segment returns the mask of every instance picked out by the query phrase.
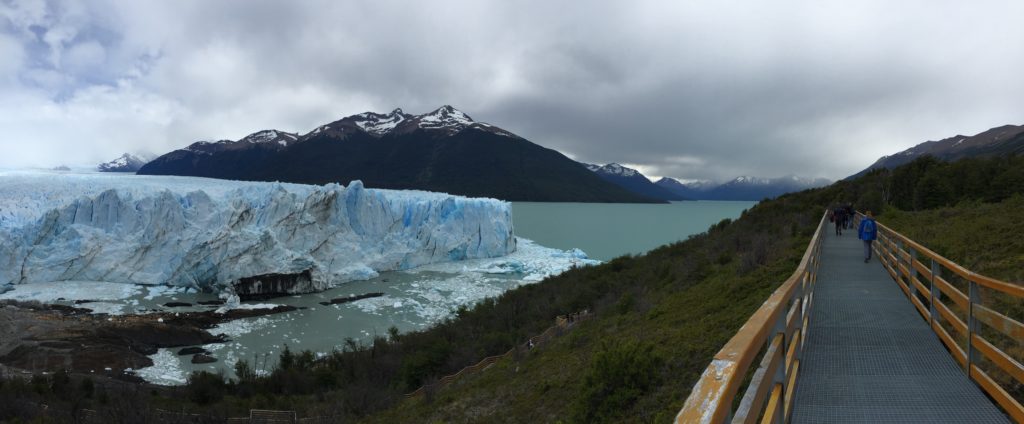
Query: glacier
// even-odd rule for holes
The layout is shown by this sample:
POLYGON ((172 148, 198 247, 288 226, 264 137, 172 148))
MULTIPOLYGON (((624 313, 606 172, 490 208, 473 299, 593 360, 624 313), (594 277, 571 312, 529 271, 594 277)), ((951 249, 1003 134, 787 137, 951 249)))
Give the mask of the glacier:
POLYGON ((331 184, 320 186, 278 183, 245 182, 183 177, 55 173, 42 171, 0 171, 0 292, 14 284, 76 280, 175 286, 229 294, 300 293, 320 291, 343 282, 374 277, 380 271, 405 270, 424 265, 505 256, 516 250, 510 203, 493 199, 469 198, 429 192, 367 189, 357 180, 346 186, 331 184))

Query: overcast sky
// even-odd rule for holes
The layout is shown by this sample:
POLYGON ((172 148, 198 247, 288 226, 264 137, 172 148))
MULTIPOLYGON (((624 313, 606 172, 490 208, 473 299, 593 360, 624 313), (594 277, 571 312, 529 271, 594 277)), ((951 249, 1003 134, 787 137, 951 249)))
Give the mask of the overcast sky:
POLYGON ((773 177, 791 174, 838 179, 860 170, 879 158, 924 141, 979 132, 1001 124, 1024 124, 1024 24, 1024 1, 620 1, 249 1, 0 1, 0 168, 98 163, 128 151, 164 153, 202 139, 236 139, 260 129, 272 128, 303 133, 348 114, 401 108, 410 113, 423 113, 446 104, 584 162, 637 164, 647 175, 724 180, 740 175, 773 177))

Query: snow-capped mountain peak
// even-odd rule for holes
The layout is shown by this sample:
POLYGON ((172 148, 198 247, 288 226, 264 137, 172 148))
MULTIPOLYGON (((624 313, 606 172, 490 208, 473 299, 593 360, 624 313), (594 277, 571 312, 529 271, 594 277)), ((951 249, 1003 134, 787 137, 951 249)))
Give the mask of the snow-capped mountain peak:
POLYGON ((145 164, 148 160, 136 155, 125 153, 123 155, 111 161, 99 164, 96 169, 101 172, 135 172, 145 164))
POLYGON ((623 166, 617 163, 611 163, 604 165, 591 164, 587 163, 582 163, 589 170, 596 173, 608 175, 613 175, 627 177, 633 177, 641 174, 637 170, 623 166))
POLYGON ((746 176, 739 176, 726 184, 736 184, 759 185, 767 185, 772 183, 771 179, 765 178, 761 178, 746 176))
POLYGON ((662 177, 656 184, 663 186, 673 187, 675 186, 680 187, 684 187, 692 189, 705 190, 713 188, 718 185, 713 181, 704 179, 680 179, 669 177, 662 177))
POLYGON ((238 140, 239 143, 247 143, 254 144, 275 142, 283 147, 287 147, 288 144, 297 140, 299 138, 296 134, 273 130, 262 130, 238 140))
POLYGON ((460 127, 471 126, 474 122, 471 117, 449 105, 445 105, 429 113, 417 117, 420 127, 426 129, 460 127))
POLYGON ((360 131, 375 137, 381 137, 392 134, 405 134, 420 130, 424 130, 434 133, 453 135, 467 128, 472 128, 491 133, 508 137, 518 137, 513 134, 495 126, 486 123, 474 121, 470 116, 449 105, 445 105, 430 112, 420 115, 411 115, 398 108, 389 113, 366 112, 346 117, 332 123, 318 127, 305 136, 315 136, 324 133, 342 137, 346 136, 354 131, 360 131))
POLYGON ((344 120, 349 120, 358 127, 364 131, 372 135, 379 136, 389 133, 401 123, 412 117, 404 113, 401 108, 397 108, 390 113, 386 114, 381 114, 373 112, 366 112, 346 118, 344 120))
POLYGON ((637 175, 640 173, 636 170, 631 168, 625 167, 617 163, 610 163, 601 168, 606 172, 618 175, 626 176, 628 177, 637 175))

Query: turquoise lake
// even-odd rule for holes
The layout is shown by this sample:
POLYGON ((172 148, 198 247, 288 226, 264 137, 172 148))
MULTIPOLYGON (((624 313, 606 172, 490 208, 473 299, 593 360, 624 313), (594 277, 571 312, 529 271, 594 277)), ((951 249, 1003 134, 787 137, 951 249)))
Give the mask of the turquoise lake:
POLYGON ((725 218, 737 219, 743 211, 755 205, 756 201, 684 201, 667 204, 613 204, 513 202, 513 222, 516 235, 536 241, 540 245, 561 249, 579 248, 592 258, 604 261, 626 254, 640 254, 662 245, 685 239, 690 235, 704 232, 712 225, 725 218))

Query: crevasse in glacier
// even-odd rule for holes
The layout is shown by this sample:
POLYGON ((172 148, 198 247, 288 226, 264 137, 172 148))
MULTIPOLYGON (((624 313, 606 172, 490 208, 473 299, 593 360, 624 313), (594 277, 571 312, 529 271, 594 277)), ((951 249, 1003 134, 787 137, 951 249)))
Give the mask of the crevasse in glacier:
POLYGON ((235 285, 250 291, 281 291, 292 293, 319 291, 341 282, 372 277, 379 271, 408 269, 426 264, 506 255, 516 250, 509 203, 491 199, 471 199, 437 193, 365 189, 358 180, 345 187, 334 184, 323 186, 222 181, 197 178, 159 178, 130 177, 128 182, 89 176, 60 179, 54 176, 6 176, 0 191, 0 284, 73 280, 83 280, 185 286, 220 292, 234 292, 235 285), (290 285, 280 276, 295 276, 290 285))

